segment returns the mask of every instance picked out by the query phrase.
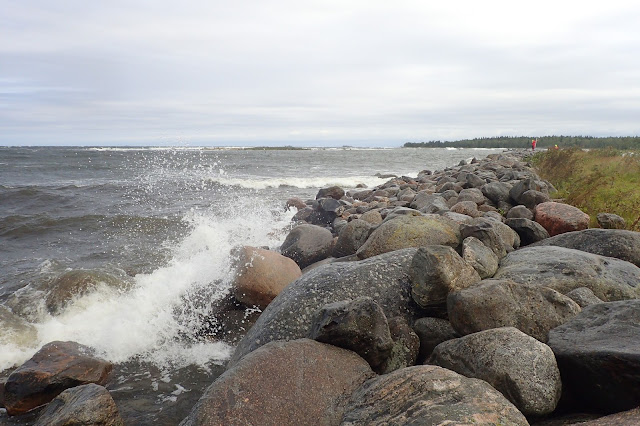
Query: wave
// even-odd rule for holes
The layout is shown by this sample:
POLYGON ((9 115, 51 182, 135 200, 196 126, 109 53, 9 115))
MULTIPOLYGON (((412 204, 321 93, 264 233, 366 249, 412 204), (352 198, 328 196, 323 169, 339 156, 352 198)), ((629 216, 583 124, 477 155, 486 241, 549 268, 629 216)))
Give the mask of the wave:
POLYGON ((385 183, 389 178, 381 178, 374 176, 345 176, 343 177, 323 177, 301 178, 294 177, 276 178, 225 178, 221 177, 215 178, 210 178, 210 181, 225 186, 229 186, 257 190, 262 190, 276 188, 298 188, 302 189, 317 188, 322 188, 332 186, 339 186, 345 188, 355 188, 359 185, 365 185, 368 187, 373 187, 385 183))
POLYGON ((208 363, 222 363, 230 355, 232 348, 225 343, 204 340, 197 334, 213 308, 213 302, 227 294, 233 275, 231 253, 238 245, 277 247, 282 243, 293 212, 283 212, 275 215, 274 210, 265 208, 253 199, 254 206, 238 205, 238 199, 230 209, 244 213, 221 217, 193 211, 182 219, 189 222, 190 229, 185 238, 172 246, 170 260, 163 266, 150 273, 136 275, 131 286, 125 290, 103 286, 76 299, 56 316, 49 315, 44 308, 36 311, 42 314, 31 324, 37 331, 37 340, 30 345, 24 346, 0 341, 0 371, 23 362, 45 343, 55 340, 72 340, 94 348, 99 355, 115 363, 137 360, 152 362, 161 368, 180 368, 192 364, 207 368, 208 363), (204 305, 200 302, 204 298, 211 303, 204 305))

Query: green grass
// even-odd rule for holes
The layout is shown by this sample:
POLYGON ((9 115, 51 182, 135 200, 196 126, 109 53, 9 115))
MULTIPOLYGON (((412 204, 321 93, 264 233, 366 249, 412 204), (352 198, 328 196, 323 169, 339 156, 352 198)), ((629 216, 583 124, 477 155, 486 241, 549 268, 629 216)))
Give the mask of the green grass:
POLYGON ((532 163, 542 178, 549 180, 558 190, 555 198, 563 198, 566 202, 579 208, 591 216, 591 226, 597 227, 596 215, 601 212, 614 213, 623 217, 627 223, 627 229, 640 231, 640 151, 621 151, 613 149, 601 149, 585 151, 577 148, 572 149, 552 150, 536 154, 532 159, 532 163))

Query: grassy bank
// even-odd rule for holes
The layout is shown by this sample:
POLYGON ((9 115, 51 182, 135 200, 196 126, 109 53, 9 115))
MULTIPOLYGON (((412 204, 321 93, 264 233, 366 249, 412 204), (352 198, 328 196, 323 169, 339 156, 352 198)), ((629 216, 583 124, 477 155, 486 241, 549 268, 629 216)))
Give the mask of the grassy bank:
POLYGON ((614 213, 623 217, 627 223, 627 228, 640 232, 640 152, 604 149, 585 151, 576 148, 572 149, 552 150, 536 154, 531 160, 542 178, 549 180, 559 191, 554 197, 564 199, 568 203, 581 209, 591 216, 592 226, 597 227, 596 215, 601 212, 614 213))

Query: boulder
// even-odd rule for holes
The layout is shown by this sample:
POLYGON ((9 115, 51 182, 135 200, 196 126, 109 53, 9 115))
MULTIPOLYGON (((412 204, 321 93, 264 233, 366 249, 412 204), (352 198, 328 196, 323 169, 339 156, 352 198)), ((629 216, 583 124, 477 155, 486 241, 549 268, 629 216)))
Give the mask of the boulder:
POLYGON ((592 228, 580 231, 570 232, 555 236, 535 244, 537 246, 556 246, 570 248, 604 256, 612 257, 630 262, 640 267, 640 232, 621 230, 592 228))
POLYGON ((464 239, 462 246, 462 258, 478 272, 479 276, 483 279, 491 277, 494 275, 498 268, 499 260, 495 253, 478 239, 472 236, 464 239))
POLYGON ((470 201, 475 203, 476 205, 480 205, 485 203, 485 197, 481 190, 477 188, 469 188, 461 190, 458 196, 458 202, 466 201, 470 201))
POLYGON ((578 287, 586 287, 592 290, 595 295, 604 301, 609 301, 627 299, 634 299, 640 297, 640 268, 631 263, 614 258, 601 256, 573 249, 553 246, 528 246, 511 253, 501 260, 500 266, 493 278, 498 279, 509 279, 519 283, 528 283, 551 288, 564 294, 578 287))
POLYGON ((574 317, 581 310, 578 304, 571 299, 550 288, 529 284, 519 284, 509 280, 494 280, 484 280, 475 286, 450 294, 447 300, 447 307, 450 321, 454 329, 461 335, 465 335, 488 329, 503 327, 514 327, 542 342, 546 342, 550 330, 574 317))
POLYGON ((360 219, 373 225, 377 225, 381 223, 382 223, 383 219, 379 211, 377 210, 371 210, 362 214, 362 215, 360 219))
POLYGON ((597 304, 586 307, 581 314, 550 332, 548 344, 554 351, 567 393, 580 408, 593 409, 608 413, 632 409, 640 404, 640 299, 597 304))
POLYGON ((340 200, 345 194, 344 190, 338 186, 330 186, 332 187, 324 188, 320 189, 316 196, 316 199, 327 198, 331 198, 336 200, 340 200))
POLYGON ((472 225, 481 225, 486 224, 490 225, 499 236, 505 244, 505 246, 508 253, 513 249, 517 249, 520 245, 520 238, 516 232, 503 222, 504 218, 498 214, 496 218, 495 215, 497 214, 487 213, 488 217, 482 217, 473 219, 470 223, 472 225))
POLYGON ((45 304, 50 314, 56 315, 62 312, 69 304, 73 299, 89 293, 95 290, 100 286, 105 286, 115 288, 123 288, 125 283, 112 275, 104 272, 93 270, 73 270, 64 273, 58 277, 48 286, 48 290, 45 297, 45 304))
POLYGON ((367 239, 373 226, 367 221, 360 219, 356 219, 347 223, 341 231, 332 253, 334 257, 342 257, 352 255, 362 246, 367 239))
POLYGON ((357 251, 357 255, 361 260, 384 253, 410 247, 419 247, 429 245, 446 245, 456 248, 460 243, 459 224, 438 215, 425 215, 423 216, 400 216, 386 221, 373 231, 363 246, 357 251))
POLYGON ((365 360, 350 351, 308 339, 300 339, 288 342, 271 342, 248 355, 220 376, 209 386, 186 419, 181 422, 180 426, 213 425, 238 425, 242 424, 265 425, 304 425, 309 424, 336 425, 340 423, 348 397, 374 374, 365 360))
POLYGON ((523 218, 533 220, 534 216, 533 212, 530 209, 523 205, 518 205, 511 208, 507 213, 506 217, 507 219, 516 218, 523 218))
POLYGON ((516 202, 516 204, 522 204, 521 199, 522 194, 530 190, 540 191, 543 192, 545 188, 541 182, 531 178, 519 180, 509 191, 510 198, 516 202))
POLYGON ((499 425, 528 425, 526 418, 501 394, 484 381, 465 377, 454 372, 437 366, 427 365, 404 368, 369 380, 353 394, 351 401, 344 414, 341 425, 345 426, 360 425, 380 426, 385 425, 443 425, 448 424, 499 425))
POLYGON ((640 424, 640 408, 634 408, 634 409, 605 416, 600 418, 579 423, 580 426, 618 426, 622 425, 633 426, 640 424))
POLYGON ((512 186, 506 183, 502 182, 491 182, 482 186, 481 189, 482 193, 490 200, 497 205, 500 202, 508 202, 510 199, 509 192, 512 186))
POLYGON ((371 297, 361 297, 354 300, 348 300, 330 303, 320 308, 313 318, 309 337, 317 341, 334 345, 355 352, 364 359, 375 369, 383 363, 390 354, 393 344, 386 316, 378 304, 371 297))
POLYGON ((604 229, 626 229, 626 223, 624 219, 620 216, 615 214, 609 213, 598 213, 596 218, 600 227, 604 229))
POLYGON ((254 325, 240 342, 228 365, 232 365, 248 353, 273 340, 291 340, 308 337, 311 327, 312 317, 319 308, 329 303, 367 296, 374 298, 383 310, 387 318, 402 316, 410 323, 422 316, 418 307, 412 301, 409 271, 417 249, 406 249, 385 254, 361 261, 332 263, 313 269, 285 288, 262 313, 254 325))
POLYGON ((527 208, 533 209, 539 204, 551 201, 551 198, 546 194, 539 191, 533 190, 528 190, 521 194, 519 202, 527 208))
POLYGON ((280 249, 282 255, 293 259, 299 266, 302 269, 316 262, 329 257, 333 244, 333 234, 327 229, 316 225, 306 224, 302 224, 293 228, 287 236, 280 249))
POLYGON ((422 363, 430 356, 434 348, 441 343, 452 339, 460 337, 460 336, 453 328, 448 320, 430 317, 419 318, 415 323, 413 327, 415 332, 418 336, 420 341, 420 347, 417 362, 422 363))
POLYGON ((28 361, 10 374, 5 385, 5 406, 9 415, 16 415, 25 413, 32 409, 50 401, 66 389, 77 386, 92 383, 101 385, 105 384, 112 369, 112 363, 92 356, 90 348, 86 347, 74 342, 53 341, 45 345, 28 361))
POLYGON ((297 197, 292 197, 287 200, 285 206, 286 209, 289 210, 294 207, 297 211, 305 209, 307 206, 305 202, 301 199, 297 197))
POLYGON ((582 308, 595 304, 605 303, 600 299, 588 288, 584 287, 580 287, 570 291, 566 293, 566 296, 571 298, 573 300, 582 308))
POLYGON ((484 331, 444 342, 435 348, 428 362, 449 369, 465 376, 485 380, 508 399, 525 415, 541 416, 554 411, 561 395, 561 378, 553 352, 548 346, 512 327, 504 327, 484 331))
POLYGON ((505 224, 514 230, 520 238, 520 243, 522 247, 549 238, 549 234, 545 228, 538 223, 526 218, 510 218, 505 221, 505 224))
POLYGON ((411 266, 412 296, 415 302, 422 307, 427 307, 445 303, 448 293, 469 287, 480 281, 480 277, 474 268, 463 260, 458 253, 449 246, 437 245, 430 245, 418 249, 411 266))
POLYGON ((455 213, 464 214, 473 218, 482 216, 480 212, 476 203, 472 201, 459 201, 452 206, 450 210, 455 213))
POLYGON ((535 208, 535 221, 539 223, 548 231, 550 236, 553 236, 567 232, 583 230, 588 228, 590 219, 588 215, 576 207, 561 203, 555 202, 546 202, 537 205, 535 208))
POLYGON ((421 191, 416 194, 414 198, 410 203, 410 207, 416 210, 426 213, 436 213, 440 211, 446 211, 449 209, 445 202, 446 200, 439 194, 432 194, 426 191, 421 191))
POLYGON ((236 251, 236 274, 232 284, 232 291, 235 298, 246 306, 256 306, 262 310, 290 283, 302 275, 301 271, 298 265, 290 258, 269 250, 245 246, 236 251))
POLYGON ((388 320, 389 328, 393 342, 390 354, 383 363, 379 370, 383 374, 387 374, 393 371, 415 365, 419 353, 420 343, 419 337, 409 326, 404 318, 400 317, 395 317, 388 320))
POLYGON ((87 384, 65 390, 49 403, 40 414, 35 424, 37 426, 89 425, 108 426, 124 426, 124 422, 120 416, 118 409, 108 390, 102 386, 95 384, 87 384))
POLYGON ((513 250, 512 246, 504 242, 500 235, 496 231, 492 225, 487 220, 486 222, 475 224, 463 224, 460 226, 461 236, 464 239, 471 237, 475 238, 482 242, 485 246, 493 252, 498 259, 503 258, 509 252, 513 250))

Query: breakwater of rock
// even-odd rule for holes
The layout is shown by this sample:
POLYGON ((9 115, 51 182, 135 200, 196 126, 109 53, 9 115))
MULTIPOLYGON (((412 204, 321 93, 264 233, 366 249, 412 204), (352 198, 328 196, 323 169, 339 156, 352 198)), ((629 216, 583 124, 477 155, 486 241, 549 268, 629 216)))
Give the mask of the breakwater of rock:
MULTIPOLYGON (((617 217, 605 214, 598 229, 588 229, 589 217, 575 208, 553 199, 554 188, 529 168, 524 152, 510 152, 440 171, 423 171, 415 177, 393 177, 378 187, 345 191, 340 187, 323 188, 314 200, 289 199, 287 205, 298 210, 294 225, 279 252, 244 246, 235 254, 237 271, 232 293, 216 312, 227 325, 215 331, 219 337, 234 335, 239 341, 226 371, 205 392, 183 424, 441 424, 525 424, 561 421, 565 424, 608 415, 611 425, 638 414, 631 410, 640 404, 638 367, 640 340, 636 325, 640 316, 640 233, 622 230, 617 217), (247 308, 259 310, 252 327, 245 326, 247 308), (231 327, 234 317, 243 319, 231 327)), ((57 343, 47 346, 6 380, 3 401, 10 414, 20 414, 56 398, 40 416, 77 415, 77 406, 98 407, 86 401, 109 397, 96 389, 107 382, 109 366, 94 360, 81 348, 57 343), (42 375, 55 370, 45 360, 55 359, 56 373, 42 375), (46 381, 32 387, 34 376, 46 381)))

